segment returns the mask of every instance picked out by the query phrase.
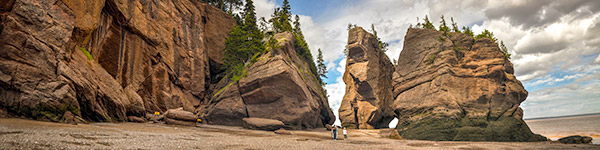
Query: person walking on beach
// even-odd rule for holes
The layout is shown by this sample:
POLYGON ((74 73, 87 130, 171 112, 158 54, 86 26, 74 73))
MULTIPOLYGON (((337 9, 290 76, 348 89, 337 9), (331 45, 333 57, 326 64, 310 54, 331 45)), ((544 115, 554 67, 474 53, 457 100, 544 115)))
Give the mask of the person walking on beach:
POLYGON ((337 128, 338 130, 337 126, 333 125, 332 130, 332 137, 335 141, 337 138, 337 128))
POLYGON ((344 141, 347 137, 347 132, 346 127, 343 127, 343 129, 344 141))

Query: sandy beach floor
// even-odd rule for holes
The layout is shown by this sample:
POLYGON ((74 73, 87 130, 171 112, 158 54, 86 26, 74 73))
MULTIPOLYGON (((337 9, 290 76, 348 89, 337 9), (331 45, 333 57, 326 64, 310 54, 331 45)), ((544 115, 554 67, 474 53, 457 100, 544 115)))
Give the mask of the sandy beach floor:
POLYGON ((75 125, 7 118, 0 118, 0 149, 217 149, 221 150, 228 149, 600 149, 600 145, 586 144, 563 144, 555 142, 461 142, 406 140, 398 140, 380 137, 379 130, 349 130, 349 138, 345 140, 339 140, 335 141, 330 139, 330 132, 323 129, 317 129, 310 131, 291 131, 293 135, 279 135, 272 132, 264 131, 248 130, 237 127, 206 125, 195 127, 172 126, 163 124, 141 123, 96 123, 75 125))

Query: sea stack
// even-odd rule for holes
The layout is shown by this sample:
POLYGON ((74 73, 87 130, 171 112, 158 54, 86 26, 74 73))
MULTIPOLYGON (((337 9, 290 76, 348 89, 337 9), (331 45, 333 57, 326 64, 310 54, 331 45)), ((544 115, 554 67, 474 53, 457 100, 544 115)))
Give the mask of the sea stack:
POLYGON ((282 32, 274 35, 272 38, 277 40, 277 45, 268 49, 269 52, 263 55, 254 63, 245 69, 246 76, 238 80, 231 80, 231 78, 225 78, 216 86, 210 102, 205 108, 200 108, 199 114, 210 124, 216 124, 240 126, 244 125, 243 118, 259 118, 272 119, 282 121, 287 129, 308 129, 325 127, 326 124, 334 124, 335 117, 329 106, 325 92, 314 74, 310 72, 310 67, 308 61, 298 56, 294 47, 294 39, 291 32, 282 32))
POLYGON ((392 90, 392 81, 393 65, 387 56, 380 48, 378 39, 372 34, 359 27, 355 27, 349 31, 347 54, 346 68, 343 76, 343 80, 346 85, 346 92, 343 98, 339 111, 340 120, 343 127, 363 129, 387 128, 390 121, 394 118, 391 107, 393 103, 392 90))
POLYGON ((545 137, 532 133, 528 127, 522 119, 523 112, 519 106, 526 98, 528 94, 520 81, 516 79, 512 64, 499 48, 495 41, 486 37, 478 39, 459 33, 438 31, 430 29, 409 28, 405 37, 404 46, 399 57, 397 66, 393 75, 394 112, 398 116, 399 121, 396 127, 402 137, 408 139, 433 140, 468 141, 545 141, 545 137))

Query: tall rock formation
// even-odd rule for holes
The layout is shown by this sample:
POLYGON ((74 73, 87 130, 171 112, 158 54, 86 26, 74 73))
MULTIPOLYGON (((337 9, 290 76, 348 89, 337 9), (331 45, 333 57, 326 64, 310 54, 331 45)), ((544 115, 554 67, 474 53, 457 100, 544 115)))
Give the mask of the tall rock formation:
POLYGON ((235 21, 228 14, 208 5, 194 0, 158 1, 118 0, 99 0, 95 1, 77 0, 4 0, 0 4, 0 108, 15 116, 23 116, 41 120, 58 121, 67 111, 91 121, 124 121, 129 115, 142 116, 145 112, 164 111, 170 108, 182 107, 191 112, 204 101, 211 78, 210 63, 219 64, 223 54, 224 40, 235 21))
POLYGON ((210 124, 234 125, 239 126, 244 125, 242 119, 251 117, 260 118, 275 119, 283 122, 288 129, 303 129, 323 127, 327 124, 331 124, 336 120, 329 106, 326 95, 315 75, 311 74, 309 63, 298 56, 294 47, 294 40, 293 35, 289 32, 275 34, 272 38, 278 41, 275 49, 268 48, 269 52, 257 59, 257 61, 245 69, 246 77, 241 77, 238 81, 228 78, 224 78, 217 86, 222 88, 214 92, 210 103, 200 110, 200 116, 210 124))
POLYGON ((547 138, 532 133, 528 127, 522 119, 522 111, 519 106, 526 98, 528 93, 524 88, 520 81, 515 78, 512 63, 503 54, 494 41, 488 38, 475 39, 460 33, 448 33, 446 36, 443 32, 427 29, 410 28, 405 37, 404 47, 398 60, 398 64, 393 76, 394 86, 393 94, 394 98, 394 111, 399 119, 397 129, 402 137, 409 139, 437 140, 476 141, 542 141, 547 138))
POLYGON ((389 123, 394 118, 391 107, 393 102, 392 91, 392 75, 394 71, 393 66, 386 54, 380 48, 377 38, 360 27, 356 27, 349 31, 348 44, 348 53, 345 72, 343 76, 343 80, 346 85, 346 92, 343 98, 339 111, 340 121, 344 127, 364 129, 383 128, 387 128, 389 123))

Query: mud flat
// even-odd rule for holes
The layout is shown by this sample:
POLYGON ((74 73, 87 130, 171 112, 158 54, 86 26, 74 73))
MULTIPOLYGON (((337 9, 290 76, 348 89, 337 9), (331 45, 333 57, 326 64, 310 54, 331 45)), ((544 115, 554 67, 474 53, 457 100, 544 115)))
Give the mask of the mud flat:
POLYGON ((554 142, 459 142, 437 141, 403 140, 390 139, 381 137, 378 130, 349 130, 349 139, 334 141, 330 139, 330 133, 324 129, 318 129, 310 131, 291 131, 293 135, 279 135, 272 132, 248 130, 237 127, 224 126, 202 125, 198 127, 188 127, 146 123, 96 123, 75 125, 54 123, 19 119, 0 118, 0 149, 600 149, 600 145, 584 144, 573 145, 554 142))
POLYGON ((600 115, 588 115, 584 116, 565 117, 555 118, 551 118, 530 120, 526 120, 526 122, 532 131, 547 137, 553 140, 557 140, 560 138, 572 135, 576 135, 589 136, 593 138, 592 143, 596 144, 600 144, 600 115))

